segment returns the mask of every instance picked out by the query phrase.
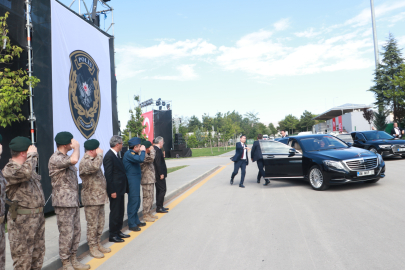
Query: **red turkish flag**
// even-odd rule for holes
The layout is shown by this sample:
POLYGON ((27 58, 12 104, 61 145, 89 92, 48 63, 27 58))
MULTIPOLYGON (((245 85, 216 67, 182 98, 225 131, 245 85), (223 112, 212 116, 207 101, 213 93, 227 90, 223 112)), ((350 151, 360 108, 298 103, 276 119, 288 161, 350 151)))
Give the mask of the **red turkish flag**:
POLYGON ((149 141, 153 143, 154 135, 153 115, 153 111, 150 111, 143 114, 142 115, 144 118, 143 125, 146 125, 142 133, 146 135, 149 141))

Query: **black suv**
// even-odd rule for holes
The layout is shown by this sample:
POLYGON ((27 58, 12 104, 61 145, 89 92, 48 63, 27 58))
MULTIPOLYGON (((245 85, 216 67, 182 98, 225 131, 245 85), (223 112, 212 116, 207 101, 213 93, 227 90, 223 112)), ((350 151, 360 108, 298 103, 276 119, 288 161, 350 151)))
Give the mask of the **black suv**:
POLYGON ((362 131, 360 132, 352 132, 351 135, 353 139, 353 146, 356 147, 366 149, 372 151, 372 152, 381 154, 383 157, 398 156, 405 158, 405 140, 397 139, 387 133, 383 131, 362 131))

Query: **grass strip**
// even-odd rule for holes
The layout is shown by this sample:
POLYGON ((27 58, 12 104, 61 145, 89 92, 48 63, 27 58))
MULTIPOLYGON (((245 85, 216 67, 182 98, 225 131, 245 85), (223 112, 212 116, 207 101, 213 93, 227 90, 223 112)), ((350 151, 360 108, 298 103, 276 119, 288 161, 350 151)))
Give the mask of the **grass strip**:
POLYGON ((169 173, 179 170, 188 166, 189 165, 181 165, 183 166, 178 166, 169 168, 167 169, 167 173, 169 173))

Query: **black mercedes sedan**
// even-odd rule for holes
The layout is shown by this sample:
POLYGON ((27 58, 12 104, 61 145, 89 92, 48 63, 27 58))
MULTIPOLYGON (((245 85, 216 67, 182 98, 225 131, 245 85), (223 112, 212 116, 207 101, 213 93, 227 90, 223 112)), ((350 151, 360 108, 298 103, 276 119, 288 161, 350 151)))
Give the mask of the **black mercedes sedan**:
POLYGON ((353 139, 353 146, 369 150, 375 153, 379 153, 384 157, 396 156, 400 156, 405 159, 405 140, 397 139, 387 133, 383 131, 363 131, 361 132, 352 132, 351 135, 353 139))
POLYGON ((322 135, 306 135, 290 137, 287 144, 282 143, 275 141, 260 141, 260 145, 264 160, 266 179, 302 178, 308 181, 314 190, 325 190, 331 185, 343 184, 351 182, 356 182, 375 183, 385 176, 385 164, 381 156, 377 153, 354 147, 330 135, 320 134, 322 135))

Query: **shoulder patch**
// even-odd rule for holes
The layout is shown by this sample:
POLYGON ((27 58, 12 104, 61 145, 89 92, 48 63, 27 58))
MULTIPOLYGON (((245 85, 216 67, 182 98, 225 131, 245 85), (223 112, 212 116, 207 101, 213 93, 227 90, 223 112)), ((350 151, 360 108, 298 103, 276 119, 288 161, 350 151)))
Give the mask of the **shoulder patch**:
POLYGON ((135 152, 131 152, 132 155, 135 155, 135 152))

